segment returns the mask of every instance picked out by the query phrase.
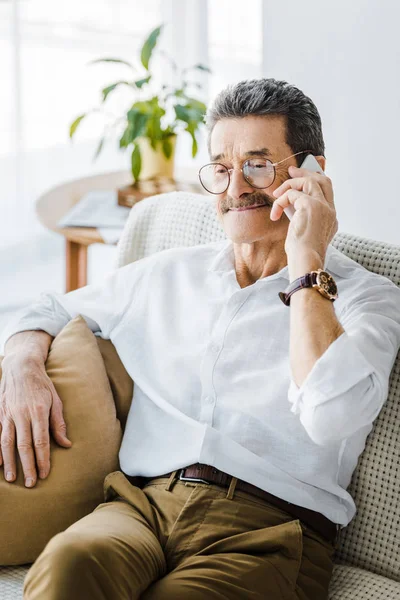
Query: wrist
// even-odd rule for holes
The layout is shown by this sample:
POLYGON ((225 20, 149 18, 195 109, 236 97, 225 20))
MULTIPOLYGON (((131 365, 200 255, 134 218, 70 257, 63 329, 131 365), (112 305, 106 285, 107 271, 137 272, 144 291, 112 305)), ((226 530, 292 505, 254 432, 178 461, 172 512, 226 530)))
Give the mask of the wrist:
POLYGON ((288 256, 288 267, 290 283, 309 272, 324 268, 324 262, 318 253, 312 250, 308 250, 303 252, 299 252, 292 256, 288 256))
POLYGON ((17 365, 20 367, 29 367, 27 368, 38 367, 45 368, 45 362, 43 355, 40 353, 36 353, 21 351, 13 351, 6 354, 3 359, 2 363, 2 367, 3 371, 10 365, 17 365))

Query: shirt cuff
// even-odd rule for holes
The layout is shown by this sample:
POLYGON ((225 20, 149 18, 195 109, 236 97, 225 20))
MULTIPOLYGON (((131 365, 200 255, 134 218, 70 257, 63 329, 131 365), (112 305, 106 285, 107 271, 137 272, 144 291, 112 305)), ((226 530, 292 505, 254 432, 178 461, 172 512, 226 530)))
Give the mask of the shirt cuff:
POLYGON ((344 393, 374 372, 374 368, 364 356, 353 339, 345 331, 329 346, 322 356, 318 359, 302 384, 299 388, 291 377, 288 395, 288 399, 292 406, 290 411, 298 415, 304 402, 309 406, 316 406, 344 393))
POLYGON ((15 321, 10 325, 8 325, 2 333, 2 343, 0 348, 3 355, 5 351, 5 346, 10 337, 11 337, 17 333, 30 330, 42 330, 55 338, 65 325, 66 324, 55 324, 54 320, 43 318, 23 318, 15 321))

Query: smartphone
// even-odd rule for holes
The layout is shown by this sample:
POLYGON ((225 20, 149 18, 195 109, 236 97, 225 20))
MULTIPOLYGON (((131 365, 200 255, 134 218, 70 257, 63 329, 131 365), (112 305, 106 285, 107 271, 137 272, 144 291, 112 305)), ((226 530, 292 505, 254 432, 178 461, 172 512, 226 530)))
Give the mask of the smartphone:
MULTIPOLYGON (((314 172, 318 172, 324 175, 324 173, 321 167, 314 156, 312 154, 308 154, 300 166, 300 168, 304 168, 314 172)), ((284 209, 284 211, 290 221, 296 211, 292 205, 284 209)))

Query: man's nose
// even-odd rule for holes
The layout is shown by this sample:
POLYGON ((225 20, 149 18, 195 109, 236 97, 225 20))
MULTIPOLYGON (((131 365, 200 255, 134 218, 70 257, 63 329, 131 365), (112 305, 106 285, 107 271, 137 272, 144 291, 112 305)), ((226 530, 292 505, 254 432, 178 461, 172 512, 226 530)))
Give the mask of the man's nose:
POLYGON ((254 189, 245 179, 241 170, 239 168, 234 170, 230 171, 230 179, 229 186, 227 192, 232 198, 239 199, 243 193, 253 193, 254 189))

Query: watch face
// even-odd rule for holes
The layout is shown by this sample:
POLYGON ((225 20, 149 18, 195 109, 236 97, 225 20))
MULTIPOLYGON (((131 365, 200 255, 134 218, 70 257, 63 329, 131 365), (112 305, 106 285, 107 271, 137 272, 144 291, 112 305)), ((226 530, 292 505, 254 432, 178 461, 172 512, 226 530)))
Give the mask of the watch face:
POLYGON ((335 281, 329 273, 325 271, 320 271, 317 276, 317 284, 327 293, 329 297, 333 297, 337 295, 337 287, 335 281))

